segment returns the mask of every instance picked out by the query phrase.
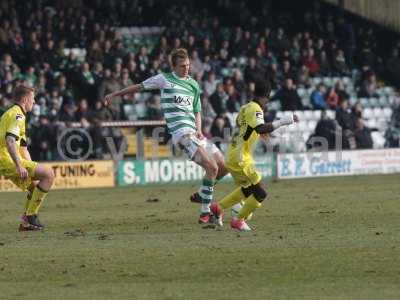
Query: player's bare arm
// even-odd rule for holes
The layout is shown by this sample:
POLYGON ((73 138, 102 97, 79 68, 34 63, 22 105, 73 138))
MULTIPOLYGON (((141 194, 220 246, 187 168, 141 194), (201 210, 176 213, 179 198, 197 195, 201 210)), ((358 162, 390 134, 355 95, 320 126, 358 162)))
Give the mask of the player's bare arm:
POLYGON ((295 114, 291 115, 293 116, 284 117, 279 120, 273 121, 275 122, 266 123, 259 125, 255 128, 256 132, 260 134, 265 134, 270 133, 282 126, 291 125, 291 124, 299 122, 298 116, 295 114))
POLYGON ((28 171, 21 165, 21 161, 19 156, 18 153, 17 147, 16 140, 14 136, 10 135, 6 136, 6 142, 7 150, 11 157, 16 167, 16 169, 21 179, 25 179, 28 178, 28 171))
POLYGON ((19 150, 20 153, 22 158, 24 158, 26 160, 32 161, 32 159, 27 147, 21 146, 19 150))
POLYGON ((202 139, 203 139, 204 135, 203 137, 202 130, 202 121, 201 114, 202 113, 198 112, 195 114, 195 118, 196 128, 197 129, 196 134, 197 138, 202 139))
POLYGON ((111 93, 105 96, 104 101, 107 103, 111 102, 112 98, 120 96, 123 96, 127 94, 133 94, 139 92, 140 92, 144 89, 143 88, 142 84, 135 84, 118 91, 111 93))

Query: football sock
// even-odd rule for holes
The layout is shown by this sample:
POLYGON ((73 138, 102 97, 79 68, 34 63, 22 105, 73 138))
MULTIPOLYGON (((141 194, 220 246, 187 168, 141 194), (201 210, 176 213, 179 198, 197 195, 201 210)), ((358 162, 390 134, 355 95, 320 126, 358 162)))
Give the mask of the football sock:
POLYGON ((199 190, 199 194, 202 200, 201 209, 201 213, 208 213, 210 212, 210 208, 209 206, 213 198, 214 180, 209 179, 205 177, 204 176, 202 183, 202 184, 199 190))
POLYGON ((238 219, 247 219, 255 209, 261 207, 261 203, 255 199, 254 195, 251 195, 247 198, 246 198, 245 202, 238 214, 238 219))
POLYGON ((241 187, 239 187, 237 188, 229 194, 219 201, 219 204, 222 209, 226 209, 238 203, 243 199, 245 198, 245 197, 242 191, 241 187))
POLYGON ((48 192, 42 189, 38 186, 36 186, 32 194, 32 196, 30 200, 29 199, 28 207, 26 211, 26 215, 33 215, 38 214, 39 209, 45 197, 47 196, 48 192))
POLYGON ((25 205, 25 212, 28 210, 29 204, 32 197, 32 193, 34 192, 29 190, 27 194, 25 205))

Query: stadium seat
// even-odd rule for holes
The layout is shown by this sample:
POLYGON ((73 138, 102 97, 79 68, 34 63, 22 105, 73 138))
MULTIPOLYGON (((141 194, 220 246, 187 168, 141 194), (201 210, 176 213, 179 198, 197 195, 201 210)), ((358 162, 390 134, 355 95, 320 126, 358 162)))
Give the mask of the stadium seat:
POLYGON ((310 121, 309 120, 307 124, 309 131, 313 132, 314 130, 315 132, 316 124, 317 126, 317 121, 311 120, 310 121))
POLYGON ((369 99, 369 103, 371 107, 378 107, 379 105, 378 99, 374 97, 370 98, 369 99))
POLYGON ((366 108, 370 107, 370 103, 367 98, 359 98, 360 104, 361 102, 362 107, 366 108))
POLYGON ((304 122, 300 122, 294 126, 297 126, 298 130, 302 132, 303 132, 307 131, 308 127, 307 126, 308 122, 306 121, 302 121, 304 122))
POLYGON ((387 86, 385 87, 384 88, 384 93, 388 96, 394 96, 394 88, 392 87, 387 86))
POLYGON ((303 112, 303 117, 300 117, 300 114, 299 117, 300 121, 304 120, 304 121, 313 119, 313 111, 309 110, 307 110, 303 112))
POLYGON ((282 118, 284 114, 283 111, 277 111, 276 118, 278 119, 282 118))
POLYGON ((346 85, 352 84, 352 81, 350 77, 345 76, 341 78, 341 79, 345 86, 346 85))
POLYGON ((298 95, 302 98, 306 96, 307 90, 304 88, 298 88, 297 91, 298 95))
POLYGON ((323 79, 323 83, 324 85, 329 87, 333 86, 334 83, 332 78, 330 77, 324 77, 323 79))
POLYGON ((388 107, 385 107, 383 110, 383 115, 386 117, 384 118, 390 119, 392 114, 392 108, 388 107))
POLYGON ((377 107, 373 108, 373 115, 375 118, 379 118, 383 116, 383 111, 380 107, 377 107))
POLYGON ((365 119, 369 119, 373 117, 373 111, 372 109, 367 107, 368 108, 364 108, 362 112, 362 114, 365 119))
POLYGON ((318 120, 321 119, 321 112, 322 114, 321 110, 316 110, 314 111, 313 112, 313 118, 314 120, 318 120))
POLYGON ((281 102, 279 101, 271 101, 273 102, 269 102, 268 105, 268 110, 272 111, 270 110, 280 111, 281 109, 281 102))
POLYGON ((335 119, 336 113, 334 110, 327 110, 326 112, 327 116, 331 119, 335 119))
POLYGON ((373 141, 373 148, 375 149, 379 149, 384 148, 385 143, 385 139, 383 133, 378 131, 374 131, 370 133, 373 141))
POLYGON ((379 106, 384 107, 390 106, 389 105, 388 98, 385 96, 380 96, 378 100, 379 106))
POLYGON ((315 86, 322 82, 322 78, 318 77, 313 77, 315 78, 312 78, 311 82, 313 86, 315 86))
POLYGON ((349 98, 349 102, 351 106, 352 106, 356 104, 358 99, 356 99, 358 98, 353 96, 349 98))
POLYGON ((133 104, 125 104, 123 107, 123 109, 124 113, 127 118, 127 119, 132 121, 137 120, 137 117, 135 107, 133 104))
POLYGON ((371 118, 369 119, 365 122, 367 127, 372 128, 377 128, 377 120, 375 118, 371 118))
POLYGON ((139 102, 135 104, 135 108, 136 114, 138 119, 144 119, 147 115, 147 107, 145 103, 144 103, 139 102))

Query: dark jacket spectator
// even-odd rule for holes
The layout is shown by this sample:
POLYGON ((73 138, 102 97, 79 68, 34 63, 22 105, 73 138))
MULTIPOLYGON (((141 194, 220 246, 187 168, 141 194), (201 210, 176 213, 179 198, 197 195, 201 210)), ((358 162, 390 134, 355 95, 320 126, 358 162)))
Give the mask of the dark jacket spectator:
POLYGON ((284 87, 279 90, 271 99, 271 101, 278 100, 280 100, 282 110, 287 111, 303 110, 303 106, 301 100, 299 96, 291 78, 286 78, 284 87))
POLYGON ((355 137, 357 148, 358 149, 372 149, 373 147, 373 142, 370 129, 366 127, 365 126, 363 121, 360 117, 356 122, 355 137))
POLYGON ((218 83, 216 91, 210 96, 209 101, 211 104, 214 110, 217 115, 221 115, 226 112, 227 106, 228 96, 224 89, 224 87, 223 83, 218 83))

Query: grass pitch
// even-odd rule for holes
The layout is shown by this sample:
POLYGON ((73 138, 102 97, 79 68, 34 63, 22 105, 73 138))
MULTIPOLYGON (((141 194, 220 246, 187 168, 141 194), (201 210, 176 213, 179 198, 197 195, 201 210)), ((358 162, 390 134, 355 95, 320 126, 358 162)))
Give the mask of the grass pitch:
MULTIPOLYGON (((400 299, 400 175, 387 176, 366 176, 284 181, 269 184, 269 200, 258 210, 250 223, 256 230, 249 233, 235 233, 227 226, 220 231, 202 228, 196 223, 198 207, 188 202, 187 197, 197 187, 188 185, 65 191, 55 191, 50 194, 43 207, 41 218, 48 228, 43 232, 17 232, 18 216, 24 203, 21 193, 0 193, 0 299, 242 299, 400 299)), ((216 194, 218 198, 229 192, 232 185, 217 185, 216 194)))

